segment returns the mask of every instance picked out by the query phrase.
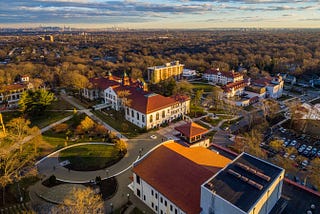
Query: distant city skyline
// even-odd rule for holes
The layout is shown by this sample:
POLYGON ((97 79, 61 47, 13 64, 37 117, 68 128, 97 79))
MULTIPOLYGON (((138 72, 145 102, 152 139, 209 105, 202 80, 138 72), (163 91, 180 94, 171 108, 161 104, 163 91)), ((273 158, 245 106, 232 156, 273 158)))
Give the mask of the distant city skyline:
POLYGON ((160 0, 152 0, 148 1, 138 0, 50 0, 0 0, 0 27, 37 27, 41 25, 48 26, 68 26, 78 28, 105 28, 116 27, 137 29, 142 28, 161 28, 165 29, 174 28, 233 28, 248 28, 252 27, 257 28, 320 28, 320 2, 317 0, 292 0, 288 1, 282 0, 160 0))

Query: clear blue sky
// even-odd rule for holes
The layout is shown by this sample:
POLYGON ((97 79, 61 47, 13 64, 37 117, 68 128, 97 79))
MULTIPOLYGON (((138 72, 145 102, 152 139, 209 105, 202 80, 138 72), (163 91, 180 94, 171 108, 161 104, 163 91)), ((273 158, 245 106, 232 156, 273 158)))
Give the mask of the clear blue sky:
POLYGON ((228 27, 289 27, 320 28, 320 0, 292 0, 288 1, 282 0, 175 0, 114 0, 110 1, 106 0, 0 0, 0 27, 36 27, 40 25, 45 26, 63 26, 101 28, 117 27, 140 28, 205 28, 228 27))

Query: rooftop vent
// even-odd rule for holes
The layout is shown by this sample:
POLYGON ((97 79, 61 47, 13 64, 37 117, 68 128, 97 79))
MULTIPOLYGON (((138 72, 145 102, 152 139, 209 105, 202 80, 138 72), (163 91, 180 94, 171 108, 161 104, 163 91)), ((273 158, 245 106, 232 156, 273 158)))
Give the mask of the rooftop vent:
POLYGON ((264 180, 269 181, 271 180, 270 176, 268 176, 264 174, 261 172, 257 171, 257 170, 250 167, 245 164, 237 162, 236 161, 236 166, 237 166, 257 176, 263 179, 264 180))

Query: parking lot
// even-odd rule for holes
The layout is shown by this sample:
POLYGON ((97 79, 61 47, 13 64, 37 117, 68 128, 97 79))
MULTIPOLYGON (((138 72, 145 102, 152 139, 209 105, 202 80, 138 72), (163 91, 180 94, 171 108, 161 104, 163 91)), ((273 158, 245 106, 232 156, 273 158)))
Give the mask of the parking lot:
POLYGON ((314 137, 304 134, 300 134, 295 132, 291 130, 288 130, 280 126, 274 129, 272 134, 267 139, 266 143, 262 147, 266 149, 275 154, 278 153, 270 148, 268 145, 269 142, 273 140, 282 140, 282 148, 278 154, 285 158, 289 158, 289 159, 298 161, 297 165, 299 165, 303 168, 307 167, 312 159, 319 157, 320 159, 320 140, 314 137), (290 154, 286 152, 286 148, 290 148, 294 148, 294 152, 290 152, 290 154), (302 158, 297 158, 300 156, 302 158))

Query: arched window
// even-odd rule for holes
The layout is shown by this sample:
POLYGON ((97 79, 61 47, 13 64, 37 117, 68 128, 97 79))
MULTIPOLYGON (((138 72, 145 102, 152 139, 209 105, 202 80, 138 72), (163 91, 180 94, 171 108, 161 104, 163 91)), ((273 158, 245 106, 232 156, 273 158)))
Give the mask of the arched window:
POLYGON ((159 120, 159 113, 157 113, 156 116, 156 120, 159 120))
POLYGON ((153 122, 153 115, 150 115, 150 123, 153 122))

